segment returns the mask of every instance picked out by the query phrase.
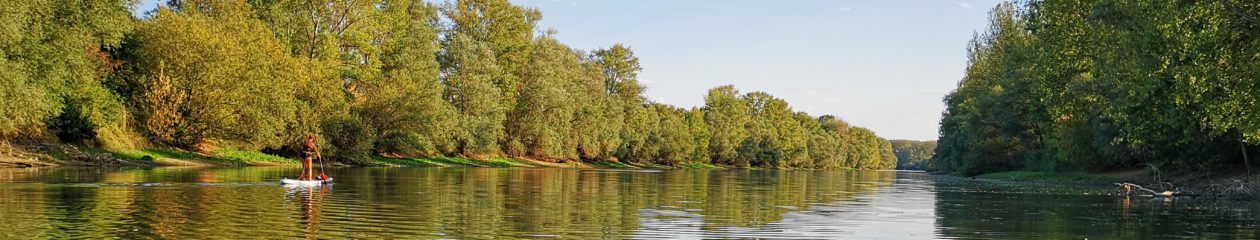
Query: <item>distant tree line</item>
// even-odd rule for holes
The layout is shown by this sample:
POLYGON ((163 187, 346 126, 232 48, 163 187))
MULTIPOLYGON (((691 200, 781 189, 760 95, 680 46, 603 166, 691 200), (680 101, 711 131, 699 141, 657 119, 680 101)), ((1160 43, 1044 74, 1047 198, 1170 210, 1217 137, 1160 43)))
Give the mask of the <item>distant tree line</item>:
POLYGON ((646 101, 638 79, 639 60, 628 47, 619 44, 590 51, 575 50, 555 40, 553 31, 535 29, 542 16, 539 10, 512 5, 505 0, 462 0, 437 4, 419 0, 318 1, 173 0, 139 20, 130 15, 131 0, 93 0, 75 1, 31 0, 4 4, 0 30, 0 140, 86 143, 114 149, 169 147, 198 151, 220 147, 295 153, 303 136, 314 132, 337 160, 361 164, 373 155, 412 156, 519 157, 553 161, 584 160, 666 164, 716 164, 745 167, 891 169, 896 162, 889 142, 866 129, 852 126, 834 116, 815 117, 794 110, 783 100, 762 92, 741 93, 730 85, 709 90, 704 106, 687 109, 646 101))
POLYGON ((1260 141, 1260 34, 1260 2, 1240 0, 1202 1, 1115 1, 1093 0, 1052 1, 1035 0, 1001 4, 992 10, 988 29, 974 37, 969 48, 969 64, 958 88, 945 98, 947 109, 943 116, 935 164, 945 170, 966 175, 1008 170, 1075 170, 1096 171, 1125 168, 1146 168, 1196 170, 1251 169, 1260 141))
POLYGON ((937 145, 935 141, 890 140, 892 148, 897 160, 896 169, 911 170, 935 170, 931 162, 937 145))

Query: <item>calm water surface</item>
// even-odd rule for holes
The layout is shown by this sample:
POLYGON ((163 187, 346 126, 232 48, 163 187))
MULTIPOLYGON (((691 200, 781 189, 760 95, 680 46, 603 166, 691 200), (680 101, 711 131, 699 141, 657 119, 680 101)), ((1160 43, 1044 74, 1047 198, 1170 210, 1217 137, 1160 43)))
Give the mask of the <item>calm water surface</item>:
POLYGON ((990 239, 1083 239, 1231 238, 1256 239, 1260 206, 1250 202, 1221 203, 1183 199, 1168 201, 1109 196, 1111 189, 979 182, 908 172, 700 170, 636 171, 553 169, 428 168, 352 168, 330 169, 338 183, 327 188, 287 188, 277 184, 279 178, 298 174, 295 168, 243 168, 221 169, 191 168, 120 169, 51 168, 47 169, 0 169, 0 239, 203 238, 567 238, 571 239, 614 238, 761 238, 930 239, 935 238, 990 239))

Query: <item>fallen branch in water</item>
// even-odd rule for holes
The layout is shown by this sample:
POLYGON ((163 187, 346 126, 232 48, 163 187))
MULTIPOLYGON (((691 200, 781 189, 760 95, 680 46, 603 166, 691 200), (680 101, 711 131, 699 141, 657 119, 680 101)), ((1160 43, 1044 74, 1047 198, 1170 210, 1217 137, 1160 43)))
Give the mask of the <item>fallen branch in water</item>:
POLYGON ((1175 192, 1171 191, 1158 192, 1144 187, 1136 184, 1128 183, 1114 183, 1123 188, 1126 195, 1132 195, 1135 190, 1139 190, 1143 191, 1148 192, 1153 196, 1166 197, 1171 197, 1181 195, 1186 195, 1184 194, 1179 194, 1175 192))
POLYGON ((1251 198, 1257 195, 1254 189, 1260 189, 1260 183, 1235 178, 1223 183, 1212 184, 1207 187, 1206 193, 1210 196, 1215 195, 1226 195, 1238 197, 1251 198))

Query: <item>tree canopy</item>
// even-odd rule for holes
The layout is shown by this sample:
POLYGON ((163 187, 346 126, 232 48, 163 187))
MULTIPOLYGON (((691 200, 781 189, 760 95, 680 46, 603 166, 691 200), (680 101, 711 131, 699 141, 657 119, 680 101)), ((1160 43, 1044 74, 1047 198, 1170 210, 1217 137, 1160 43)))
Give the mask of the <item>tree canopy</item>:
POLYGON ((1260 23, 1255 20, 1260 14, 1260 4, 1250 1, 1165 1, 1160 3, 1115 1, 1030 1, 1001 4, 991 10, 989 28, 975 36, 969 48, 969 64, 958 88, 945 98, 947 109, 941 121, 941 134, 935 156, 937 168, 967 175, 1006 170, 1102 170, 1136 167, 1177 168, 1206 170, 1233 167, 1251 168, 1247 156, 1255 156, 1260 130, 1253 119, 1259 109, 1254 99, 1260 91, 1257 61, 1260 56, 1260 23))
POLYGON ((417 0, 311 1, 173 0, 138 19, 129 14, 134 0, 96 0, 65 3, 36 0, 0 6, 0 67, 0 140, 71 141, 123 147, 157 146, 200 151, 220 147, 294 153, 307 133, 318 135, 333 160, 361 163, 373 156, 416 156, 513 157, 552 161, 614 161, 675 166, 705 164, 768 168, 890 169, 896 162, 891 143, 866 129, 852 126, 834 116, 815 117, 793 109, 786 101, 763 92, 742 93, 731 85, 710 89, 702 107, 682 108, 646 100, 638 79, 640 59, 623 43, 592 50, 573 49, 554 38, 555 30, 538 30, 542 12, 501 0, 458 0, 439 3, 417 0))

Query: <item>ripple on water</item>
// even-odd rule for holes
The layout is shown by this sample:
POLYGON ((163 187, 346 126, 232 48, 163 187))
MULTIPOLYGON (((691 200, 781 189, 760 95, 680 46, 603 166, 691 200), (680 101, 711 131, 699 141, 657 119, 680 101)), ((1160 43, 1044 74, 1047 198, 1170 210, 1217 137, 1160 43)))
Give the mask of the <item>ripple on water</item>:
POLYGON ((297 173, 290 168, 180 169, 99 170, 49 169, 14 173, 0 185, 0 216, 7 223, 0 226, 0 239, 122 238, 126 239, 177 238, 249 239, 254 238, 364 238, 368 239, 461 238, 689 239, 734 238, 814 239, 826 238, 875 239, 989 238, 1014 239, 1042 237, 1124 239, 1199 237, 1214 238, 1255 238, 1256 204, 1226 205, 1179 200, 1122 199, 1097 189, 1076 189, 1070 186, 1040 186, 1033 188, 1005 182, 985 183, 941 179, 921 173, 895 172, 709 170, 623 171, 552 169, 330 168, 340 181, 330 188, 284 188, 275 180, 297 173))

